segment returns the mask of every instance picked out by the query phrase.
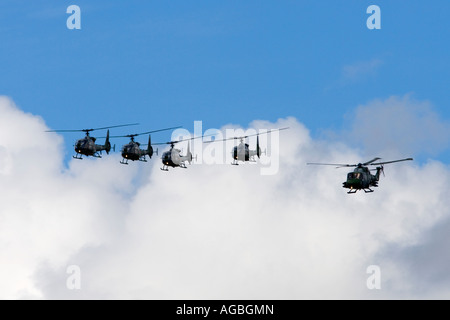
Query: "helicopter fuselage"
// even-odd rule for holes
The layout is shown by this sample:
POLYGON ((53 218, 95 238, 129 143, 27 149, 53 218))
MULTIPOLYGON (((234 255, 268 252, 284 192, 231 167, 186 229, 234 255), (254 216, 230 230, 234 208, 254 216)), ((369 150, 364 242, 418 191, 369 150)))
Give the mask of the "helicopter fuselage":
POLYGON ((185 163, 187 160, 190 164, 192 160, 193 159, 192 154, 190 151, 190 147, 188 144, 188 148, 185 156, 181 156, 181 150, 176 148, 172 146, 170 150, 163 153, 161 158, 162 160, 163 166, 160 170, 167 171, 168 171, 168 167, 176 167, 187 168, 185 163))
POLYGON ((241 142, 239 145, 234 147, 232 153, 233 159, 237 161, 249 161, 250 159, 250 153, 249 144, 245 143, 245 144, 241 142))
POLYGON ((141 160, 141 157, 144 157, 149 154, 147 150, 140 149, 140 144, 137 142, 130 142, 122 147, 121 153, 123 158, 134 161, 141 160))
POLYGON ((378 187, 379 173, 381 168, 377 168, 377 175, 372 175, 367 167, 362 166, 358 165, 354 170, 354 171, 347 174, 347 180, 343 183, 343 187, 350 189, 349 193, 354 193, 359 190, 363 190, 367 193, 368 192, 374 192, 369 187, 378 187))
POLYGON ((90 156, 95 156, 98 151, 106 150, 105 149, 104 145, 99 145, 95 144, 96 139, 93 137, 85 137, 82 139, 80 139, 76 141, 74 150, 75 149, 76 153, 83 155, 90 156))
POLYGON ((72 158, 78 159, 82 159, 82 155, 96 157, 101 158, 100 152, 104 150, 109 154, 111 149, 111 145, 109 141, 109 131, 108 129, 105 144, 106 145, 98 145, 94 142, 96 142, 96 138, 89 136, 89 131, 86 130, 86 136, 83 138, 76 141, 75 146, 76 155, 72 158))
POLYGON ((140 149, 140 143, 135 141, 134 137, 140 134, 127 135, 131 137, 131 141, 127 144, 122 146, 121 153, 123 160, 119 162, 123 164, 128 164, 128 160, 136 161, 140 161, 147 162, 146 157, 148 155, 150 159, 153 154, 153 149, 151 143, 151 138, 149 134, 149 140, 147 145, 147 149, 140 149))
POLYGON ((261 155, 261 151, 259 147, 259 141, 257 144, 257 150, 251 150, 248 143, 240 142, 238 146, 233 147, 232 154, 233 161, 232 164, 237 165, 239 160, 240 161, 245 162, 247 161, 256 162, 255 158, 253 157, 261 155))
POLYGON ((164 152, 162 156, 162 162, 164 166, 175 167, 181 166, 184 162, 186 160, 185 157, 181 156, 181 149, 171 148, 171 150, 164 152))

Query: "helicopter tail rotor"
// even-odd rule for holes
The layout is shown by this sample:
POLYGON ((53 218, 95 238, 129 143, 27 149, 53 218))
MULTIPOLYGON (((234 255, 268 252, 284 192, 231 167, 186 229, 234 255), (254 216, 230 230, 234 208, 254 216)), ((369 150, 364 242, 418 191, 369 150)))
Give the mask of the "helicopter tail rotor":
POLYGON ((379 181, 380 175, 380 173, 384 174, 382 175, 385 176, 384 170, 384 166, 382 165, 376 168, 376 180, 379 181))

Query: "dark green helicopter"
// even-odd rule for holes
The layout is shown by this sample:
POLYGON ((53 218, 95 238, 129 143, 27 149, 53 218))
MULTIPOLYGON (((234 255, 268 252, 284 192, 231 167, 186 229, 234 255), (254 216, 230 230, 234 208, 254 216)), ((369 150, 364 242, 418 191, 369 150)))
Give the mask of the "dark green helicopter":
MULTIPOLYGON (((74 146, 76 153, 73 157, 75 159, 80 159, 81 161, 83 155, 88 157, 90 156, 100 158, 102 157, 101 154, 104 149, 108 155, 111 149, 111 144, 109 140, 109 129, 127 126, 137 125, 137 123, 133 124, 129 124, 113 126, 98 128, 87 129, 69 130, 48 130, 45 132, 85 132, 86 136, 84 138, 77 140, 74 146), (106 137, 105 144, 103 145, 96 144, 96 138, 90 136, 90 131, 104 130, 108 129, 106 137)), ((115 147, 112 148, 115 149, 115 147)))
POLYGON ((347 180, 343 184, 343 188, 351 189, 346 193, 351 194, 355 193, 359 190, 363 190, 366 194, 367 193, 375 191, 369 187, 378 187, 378 183, 380 176, 380 174, 382 171, 384 176, 384 165, 397 162, 413 160, 413 158, 407 158, 398 160, 383 162, 374 162, 376 161, 382 159, 378 157, 364 163, 352 164, 339 164, 317 163, 307 163, 307 165, 330 165, 337 166, 337 168, 348 167, 355 167, 354 171, 347 174, 347 180), (376 171, 375 175, 370 173, 369 165, 374 166, 379 166, 374 169, 371 169, 376 171))
MULTIPOLYGON (((147 162, 146 157, 148 155, 150 159, 154 152, 151 143, 151 133, 155 133, 157 132, 170 130, 180 128, 182 127, 180 126, 174 127, 156 130, 141 133, 124 135, 120 136, 112 136, 109 138, 115 138, 126 137, 130 138, 130 142, 122 147, 121 154, 123 158, 119 163, 128 165, 128 160, 135 161, 140 161, 147 162), (133 139, 137 136, 143 135, 145 134, 149 134, 147 149, 140 149, 141 144, 133 139)), ((156 149, 156 154, 158 154, 158 149, 156 149)))

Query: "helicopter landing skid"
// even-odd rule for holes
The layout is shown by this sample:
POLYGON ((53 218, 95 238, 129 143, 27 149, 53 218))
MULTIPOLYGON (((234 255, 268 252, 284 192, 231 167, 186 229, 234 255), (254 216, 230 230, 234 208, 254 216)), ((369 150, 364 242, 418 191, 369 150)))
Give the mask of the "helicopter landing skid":
POLYGON ((364 188, 366 189, 351 189, 346 193, 351 194, 355 194, 357 191, 362 190, 366 193, 371 193, 375 191, 369 188, 364 188))
POLYGON ((162 171, 169 171, 167 166, 162 166, 164 167, 160 168, 162 171))
POLYGON ((75 159, 82 160, 83 159, 81 155, 78 157, 78 155, 74 155, 73 158, 75 159))
POLYGON ((236 165, 236 166, 240 164, 236 161, 234 161, 230 164, 232 165, 236 165))
POLYGON ((120 161, 121 164, 128 165, 128 158, 125 162, 123 159, 120 161))

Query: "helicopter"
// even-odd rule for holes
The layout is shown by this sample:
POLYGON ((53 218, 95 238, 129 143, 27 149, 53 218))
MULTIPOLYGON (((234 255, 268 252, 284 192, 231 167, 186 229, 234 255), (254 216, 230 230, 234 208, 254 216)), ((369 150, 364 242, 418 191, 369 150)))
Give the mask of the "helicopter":
MULTIPOLYGON (((111 136, 110 138, 130 137, 130 142, 122 147, 121 154, 123 158, 119 163, 128 165, 128 160, 136 161, 140 161, 147 162, 146 157, 148 155, 150 159, 154 152, 151 143, 151 138, 150 134, 152 133, 174 129, 181 128, 180 126, 174 127, 156 130, 135 134, 124 135, 120 136, 111 136), (149 134, 148 144, 147 145, 147 149, 140 149, 141 144, 133 139, 138 135, 143 135, 145 134, 149 134)), ((156 149, 156 154, 158 154, 158 149, 156 149)))
POLYGON ((352 164, 339 164, 317 163, 307 163, 307 165, 329 165, 338 166, 335 168, 350 167, 355 167, 354 171, 347 174, 347 180, 343 184, 343 188, 349 188, 348 194, 353 194, 362 189, 366 194, 375 191, 370 187, 378 187, 378 183, 380 176, 381 171, 384 176, 384 165, 387 164, 405 161, 413 160, 413 158, 408 158, 390 161, 382 162, 375 162, 382 159, 377 157, 373 159, 364 163, 352 164), (379 166, 374 169, 377 173, 373 174, 370 173, 371 169, 368 168, 369 164, 371 166, 379 166))
POLYGON ((172 141, 160 143, 156 143, 153 145, 159 145, 170 144, 171 147, 170 150, 163 153, 161 159, 162 159, 163 167, 159 169, 167 172, 169 167, 174 167, 187 168, 185 162, 187 161, 190 165, 194 157, 190 151, 190 143, 188 142, 187 152, 185 156, 181 155, 181 150, 174 147, 176 143, 182 142, 205 137, 206 136, 200 136, 192 138, 184 139, 176 141, 172 141))
POLYGON ((284 127, 284 128, 268 130, 267 132, 237 137, 228 138, 220 140, 206 141, 204 143, 209 143, 230 140, 234 139, 235 140, 239 139, 240 141, 238 145, 233 147, 232 152, 231 151, 233 160, 231 164, 234 165, 239 165, 239 161, 245 162, 246 161, 252 162, 256 162, 255 156, 260 157, 262 153, 266 154, 266 151, 262 152, 259 143, 259 134, 266 134, 273 131, 279 131, 289 129, 289 127, 284 127), (257 136, 256 146, 256 150, 251 150, 248 143, 245 143, 244 140, 245 139, 252 136, 257 136))
MULTIPOLYGON (((72 158, 82 160, 82 156, 84 155, 88 157, 90 156, 100 158, 102 157, 101 154, 104 149, 108 155, 111 149, 111 144, 109 140, 109 129, 114 128, 128 126, 137 125, 137 123, 133 124, 128 124, 120 125, 98 128, 87 129, 69 130, 48 130, 45 132, 85 132, 86 136, 84 138, 77 140, 74 146, 76 153, 72 158), (100 145, 96 144, 96 138, 90 136, 90 131, 103 130, 108 128, 105 143, 104 145, 100 145)), ((115 145, 112 149, 115 150, 115 145)))

